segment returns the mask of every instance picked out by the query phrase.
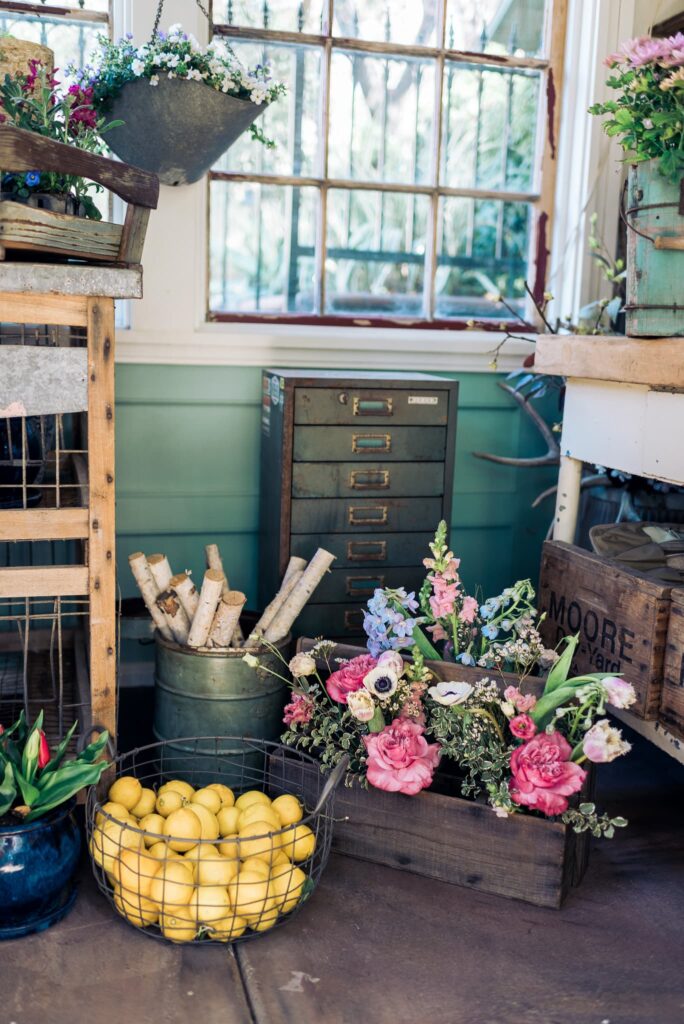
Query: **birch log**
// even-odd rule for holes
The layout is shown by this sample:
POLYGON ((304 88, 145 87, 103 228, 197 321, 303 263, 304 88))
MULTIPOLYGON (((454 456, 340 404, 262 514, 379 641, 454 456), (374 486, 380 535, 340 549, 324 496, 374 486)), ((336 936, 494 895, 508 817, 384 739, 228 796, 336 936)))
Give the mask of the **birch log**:
POLYGON ((199 597, 197 609, 193 618, 187 642, 188 646, 198 648, 206 645, 218 604, 221 599, 225 578, 222 573, 214 569, 208 569, 205 573, 203 582, 199 597))
POLYGON ((266 608, 246 641, 246 647, 252 649, 257 647, 282 606, 299 582, 303 575, 302 570, 295 570, 288 578, 286 572, 281 588, 266 608))
POLYGON ((129 557, 129 565, 144 602, 159 633, 167 640, 173 640, 173 634, 164 614, 158 607, 156 603, 158 592, 145 555, 141 552, 133 552, 129 557))
POLYGON ((186 573, 180 573, 172 577, 169 583, 169 587, 177 596, 183 609, 191 623, 196 612, 199 598, 196 588, 190 576, 186 573))
POLYGON ((281 588, 287 583, 294 572, 303 572, 307 566, 307 560, 297 556, 291 556, 290 558, 282 581, 281 588))
POLYGON ((288 597, 282 603, 279 610, 264 634, 265 640, 271 643, 276 643, 286 636, 300 613, 325 574, 330 568, 336 556, 319 548, 288 597))
MULTIPOLYGON (((230 592, 230 586, 218 545, 216 544, 210 544, 205 546, 205 554, 207 567, 221 572, 224 576, 225 581, 224 585, 223 598, 230 592)), ((235 627, 234 635, 232 639, 235 646, 240 646, 244 641, 244 637, 238 621, 235 627)))
POLYGON ((150 555, 147 559, 150 571, 157 587, 157 593, 159 594, 168 589, 172 576, 172 572, 167 557, 158 553, 150 555))
POLYGON ((246 602, 246 595, 239 591, 230 590, 227 594, 223 594, 220 601, 211 626, 207 646, 215 648, 229 648, 242 610, 246 602))
POLYGON ((187 644, 190 627, 190 621, 176 593, 171 590, 165 590, 157 597, 157 605, 165 615, 175 641, 179 644, 183 645, 187 644))

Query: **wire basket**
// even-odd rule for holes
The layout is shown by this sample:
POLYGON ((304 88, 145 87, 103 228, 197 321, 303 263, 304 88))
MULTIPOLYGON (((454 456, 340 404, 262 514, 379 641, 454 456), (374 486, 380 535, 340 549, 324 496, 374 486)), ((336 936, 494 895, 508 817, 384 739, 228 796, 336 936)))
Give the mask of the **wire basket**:
POLYGON ((108 800, 101 800, 94 786, 87 792, 86 825, 93 872, 99 889, 128 923, 154 938, 175 942, 230 943, 253 938, 291 919, 311 895, 327 862, 331 844, 335 791, 347 767, 343 761, 326 777, 314 757, 270 741, 242 737, 195 737, 152 744, 119 756, 114 763, 116 779, 108 778, 108 800), (207 777, 208 757, 213 758, 213 784, 194 790, 193 779, 207 777), (178 744, 187 753, 181 776, 178 770, 178 744), (306 807, 300 795, 306 791, 314 806, 306 807))

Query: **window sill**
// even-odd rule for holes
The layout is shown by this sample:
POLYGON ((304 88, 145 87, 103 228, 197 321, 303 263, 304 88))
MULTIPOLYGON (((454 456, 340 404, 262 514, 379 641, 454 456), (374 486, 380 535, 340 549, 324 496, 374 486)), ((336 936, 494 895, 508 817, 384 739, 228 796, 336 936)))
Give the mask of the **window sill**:
MULTIPOLYGON (((193 331, 121 330, 117 331, 117 361, 121 363, 191 365, 261 366, 275 363, 284 367, 309 367, 342 369, 479 372, 491 371, 495 348, 501 339, 495 331, 436 331, 431 329, 373 328, 366 331, 357 327, 274 325, 259 324, 205 324, 193 331)), ((534 350, 533 335, 529 335, 530 341, 518 339, 508 341, 499 355, 496 368, 503 372, 519 368, 524 358, 534 350)))

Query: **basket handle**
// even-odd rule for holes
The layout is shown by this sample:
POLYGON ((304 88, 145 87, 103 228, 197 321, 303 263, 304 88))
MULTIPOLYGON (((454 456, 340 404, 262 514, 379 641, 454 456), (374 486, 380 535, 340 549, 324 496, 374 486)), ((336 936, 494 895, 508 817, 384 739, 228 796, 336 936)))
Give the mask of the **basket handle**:
POLYGON ((329 776, 321 793, 314 809, 311 815, 316 815, 320 813, 330 795, 336 788, 341 780, 347 769, 349 764, 349 757, 345 754, 335 767, 329 776))

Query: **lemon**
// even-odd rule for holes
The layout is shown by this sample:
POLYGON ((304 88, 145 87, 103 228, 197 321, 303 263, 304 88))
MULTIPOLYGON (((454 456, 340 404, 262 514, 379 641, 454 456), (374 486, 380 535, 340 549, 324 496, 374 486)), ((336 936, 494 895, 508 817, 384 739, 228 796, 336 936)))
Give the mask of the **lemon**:
POLYGON ((233 859, 226 858, 217 853, 215 857, 204 857, 198 862, 195 879, 199 887, 212 886, 223 886, 225 889, 238 872, 237 862, 233 859))
POLYGON ((239 859, 239 853, 238 838, 237 834, 232 834, 234 835, 225 836, 218 845, 219 851, 223 856, 234 859, 239 859))
POLYGON ((206 787, 195 792, 191 799, 191 804, 196 805, 202 805, 215 816, 222 807, 222 802, 220 794, 213 790, 206 787))
POLYGON ((285 794, 276 798, 273 802, 272 807, 279 817, 282 826, 293 825, 300 821, 303 816, 303 807, 299 800, 293 795, 285 794))
POLYGON ((160 861, 141 849, 133 850, 122 850, 119 857, 114 863, 113 876, 115 880, 120 883, 122 889, 142 897, 148 897, 153 879, 162 866, 160 861))
POLYGON ((239 844, 239 855, 241 859, 247 859, 253 857, 258 857, 270 862, 280 846, 282 836, 273 834, 273 830, 267 822, 257 821, 245 826, 238 832, 239 844))
POLYGON ((208 840, 211 842, 219 838, 219 826, 215 815, 210 812, 203 804, 191 803, 186 806, 187 812, 191 813, 197 818, 200 828, 200 837, 204 840, 208 840))
POLYGON ((316 847, 316 840, 314 834, 308 826, 304 825, 297 825, 287 831, 281 838, 283 852, 292 860, 300 862, 304 861, 311 857, 316 847))
POLYGON ((138 780, 131 776, 123 776, 115 780, 110 788, 108 794, 109 801, 121 804, 129 811, 137 804, 141 797, 142 793, 142 785, 138 780))
POLYGON ((198 929, 197 923, 189 912, 187 907, 180 907, 172 913, 162 913, 159 920, 160 929, 165 938, 175 942, 191 942, 196 936, 198 929))
POLYGON ((188 905, 193 894, 194 887, 191 868, 180 860, 170 860, 162 864, 158 872, 152 880, 149 897, 164 913, 175 913, 180 908, 188 905))
POLYGON ((142 833, 133 829, 125 823, 111 821, 106 823, 101 827, 97 826, 93 833, 90 846, 90 852, 96 864, 101 867, 108 873, 114 873, 114 862, 124 849, 140 849, 143 842, 142 833))
POLYGON ((156 923, 159 917, 159 908, 149 899, 121 889, 120 885, 116 885, 114 896, 114 902, 118 912, 130 922, 138 927, 146 927, 150 924, 156 923))
POLYGON ((291 862, 282 849, 279 849, 275 854, 271 861, 271 872, 275 873, 277 868, 286 867, 291 867, 291 862))
POLYGON ((173 812, 181 809, 183 805, 183 797, 175 791, 169 790, 164 793, 160 792, 157 797, 156 804, 156 810, 162 817, 167 817, 173 812))
POLYGON ((148 849, 148 853, 152 856, 160 860, 171 859, 183 859, 182 855, 169 847, 168 841, 161 840, 156 842, 148 849))
POLYGON ((219 857, 220 855, 218 848, 214 844, 208 843, 199 843, 194 847, 183 855, 183 861, 190 866, 195 876, 199 860, 204 858, 219 857))
POLYGON ((269 831, 279 831, 283 826, 278 815, 272 808, 259 803, 251 805, 239 814, 238 831, 242 830, 246 826, 258 821, 267 822, 270 826, 269 831))
POLYGON ((268 879, 255 872, 241 872, 229 884, 228 889, 231 903, 236 913, 247 921, 250 925, 254 922, 259 920, 260 916, 272 908, 275 902, 270 892, 268 879))
POLYGON ((131 810, 131 814, 137 818, 141 818, 151 813, 155 810, 156 799, 156 795, 153 789, 143 787, 139 801, 134 806, 131 810))
POLYGON ((158 795, 169 791, 178 792, 185 801, 189 801, 192 797, 195 791, 193 787, 188 783, 182 780, 172 780, 159 788, 158 795))
POLYGON ((112 818, 121 821, 127 820, 130 816, 128 810, 121 804, 108 801, 102 805, 101 810, 97 812, 95 819, 97 825, 108 822, 112 818), (105 814, 109 816, 105 818, 105 814))
POLYGON ((280 914, 276 906, 273 903, 270 907, 260 914, 258 918, 250 923, 252 930, 256 932, 262 932, 267 930, 274 926, 279 918, 280 914))
POLYGON ((256 790, 251 790, 242 794, 236 799, 235 804, 241 811, 245 809, 249 806, 255 803, 261 803, 270 806, 271 802, 270 798, 263 792, 256 790))
POLYGON ((236 834, 238 829, 238 823, 241 816, 241 812, 239 808, 235 807, 224 807, 218 812, 217 819, 219 826, 220 835, 224 836, 236 834))
POLYGON ((308 877, 299 867, 292 867, 273 874, 271 881, 270 890, 276 901, 276 906, 280 913, 286 914, 292 910, 300 900, 303 889, 308 877))
POLYGON ((210 938, 221 941, 228 942, 241 936, 245 931, 247 927, 247 922, 242 918, 232 913, 213 922, 210 927, 210 938))
POLYGON ((233 791, 228 786, 218 783, 214 783, 205 788, 207 788, 218 792, 221 799, 222 806, 226 808, 232 807, 235 802, 235 797, 233 791))
POLYGON ((228 914, 230 907, 228 892, 224 886, 207 885, 197 887, 192 894, 189 906, 190 913, 198 923, 209 924, 224 917, 228 914))
POLYGON ((258 857, 251 857, 241 862, 239 871, 249 873, 253 872, 258 874, 267 879, 270 877, 270 871, 268 863, 264 860, 258 857))
POLYGON ((201 837, 201 826, 198 818, 187 806, 172 812, 165 820, 163 834, 169 837, 168 841, 170 848, 182 853, 192 849, 201 837))

